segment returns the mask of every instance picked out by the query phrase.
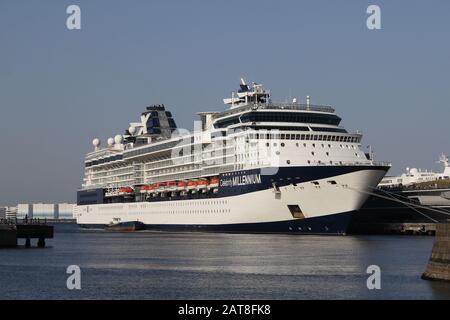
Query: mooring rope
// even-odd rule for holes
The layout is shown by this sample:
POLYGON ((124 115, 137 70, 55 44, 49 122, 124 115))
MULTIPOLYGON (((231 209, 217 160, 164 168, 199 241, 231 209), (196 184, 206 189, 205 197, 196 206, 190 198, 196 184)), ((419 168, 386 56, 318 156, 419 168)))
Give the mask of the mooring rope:
MULTIPOLYGON (((400 203, 411 208, 411 206, 417 208, 424 209, 432 211, 446 215, 450 215, 450 213, 446 211, 440 210, 432 207, 424 206, 416 204, 409 203, 407 202, 391 196, 391 197, 384 196, 373 192, 359 190, 355 188, 350 187, 347 185, 340 185, 344 188, 345 188, 358 192, 367 194, 384 199, 400 203)), ((417 211, 419 213, 423 215, 433 221, 438 222, 438 221, 429 217, 421 212, 417 211)), ((368 186, 371 189, 376 190, 380 190, 379 188, 368 186)))
MULTIPOLYGON (((429 216, 415 208, 408 202, 407 204, 405 201, 405 205, 416 212, 422 215, 436 223, 438 222, 438 221, 429 216)), ((389 196, 394 200, 399 198, 395 198, 395 196, 391 193, 387 191, 382 189, 377 189, 382 192, 383 192, 389 196)), ((397 196, 402 197, 409 200, 409 198, 397 194, 397 196)))

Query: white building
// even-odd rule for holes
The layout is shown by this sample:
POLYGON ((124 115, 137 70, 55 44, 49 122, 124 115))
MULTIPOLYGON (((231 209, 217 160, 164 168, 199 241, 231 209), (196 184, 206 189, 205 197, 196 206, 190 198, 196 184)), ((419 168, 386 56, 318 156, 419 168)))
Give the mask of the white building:
POLYGON ((50 204, 38 203, 32 205, 32 211, 34 220, 35 219, 55 219, 55 218, 57 214, 57 205, 55 204, 50 204))
POLYGON ((5 219, 6 217, 6 207, 0 207, 0 219, 5 219))
POLYGON ((73 213, 75 205, 75 204, 64 203, 60 203, 59 205, 58 203, 58 219, 74 219, 73 213))
POLYGON ((6 211, 5 213, 6 219, 13 220, 15 220, 17 216, 17 207, 6 207, 6 211))
POLYGON ((17 209, 17 218, 19 219, 23 219, 26 217, 30 218, 29 219, 33 218, 33 205, 31 204, 18 204, 17 209))
POLYGON ((75 205, 67 203, 53 204, 38 203, 32 204, 25 204, 21 203, 23 204, 18 204, 17 211, 17 219, 24 219, 26 216, 30 219, 60 219, 62 220, 73 219, 73 210, 75 205))

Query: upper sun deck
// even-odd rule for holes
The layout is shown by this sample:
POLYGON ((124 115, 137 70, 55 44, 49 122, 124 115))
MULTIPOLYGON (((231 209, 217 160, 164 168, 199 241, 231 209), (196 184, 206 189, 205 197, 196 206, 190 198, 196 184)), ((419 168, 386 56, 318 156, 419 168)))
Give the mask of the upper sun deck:
POLYGON ((253 110, 264 110, 287 111, 293 111, 316 112, 327 113, 331 114, 335 114, 335 110, 333 107, 326 105, 317 105, 303 104, 295 102, 287 103, 277 103, 269 102, 265 104, 250 104, 237 107, 221 112, 217 114, 216 118, 226 117, 232 115, 243 112, 253 110))

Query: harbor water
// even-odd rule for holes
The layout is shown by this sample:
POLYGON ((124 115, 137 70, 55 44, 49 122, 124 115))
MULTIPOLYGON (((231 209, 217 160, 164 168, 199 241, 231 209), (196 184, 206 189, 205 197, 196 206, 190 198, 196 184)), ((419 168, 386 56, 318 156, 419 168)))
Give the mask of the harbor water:
POLYGON ((421 275, 425 270, 431 251, 434 238, 429 236, 309 236, 265 234, 189 233, 153 232, 120 233, 82 230, 75 225, 56 225, 54 239, 47 241, 47 249, 32 248, 0 249, 0 299, 450 299, 450 284, 422 280, 421 275), (81 271, 81 290, 68 290, 66 283, 69 276, 66 272, 69 265, 79 266, 81 271), (369 265, 379 266, 381 271, 381 289, 368 290, 366 282, 370 274, 366 273, 369 265))

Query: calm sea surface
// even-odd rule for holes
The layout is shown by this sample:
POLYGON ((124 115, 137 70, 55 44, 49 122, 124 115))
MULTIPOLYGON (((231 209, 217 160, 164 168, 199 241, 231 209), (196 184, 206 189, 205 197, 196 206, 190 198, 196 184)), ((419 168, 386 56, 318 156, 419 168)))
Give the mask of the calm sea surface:
POLYGON ((73 225, 58 225, 55 230, 55 239, 47 241, 48 247, 44 249, 24 248, 0 250, 0 299, 221 299, 450 299, 450 284, 424 281, 420 277, 426 266, 433 243, 433 237, 408 236, 307 236, 283 235, 143 232, 135 233, 113 233, 101 231, 84 231, 73 225), (81 269, 81 290, 68 290, 66 286, 66 268, 70 265, 78 265, 81 269), (366 286, 366 268, 370 265, 378 265, 381 269, 381 290, 368 290, 366 286))

